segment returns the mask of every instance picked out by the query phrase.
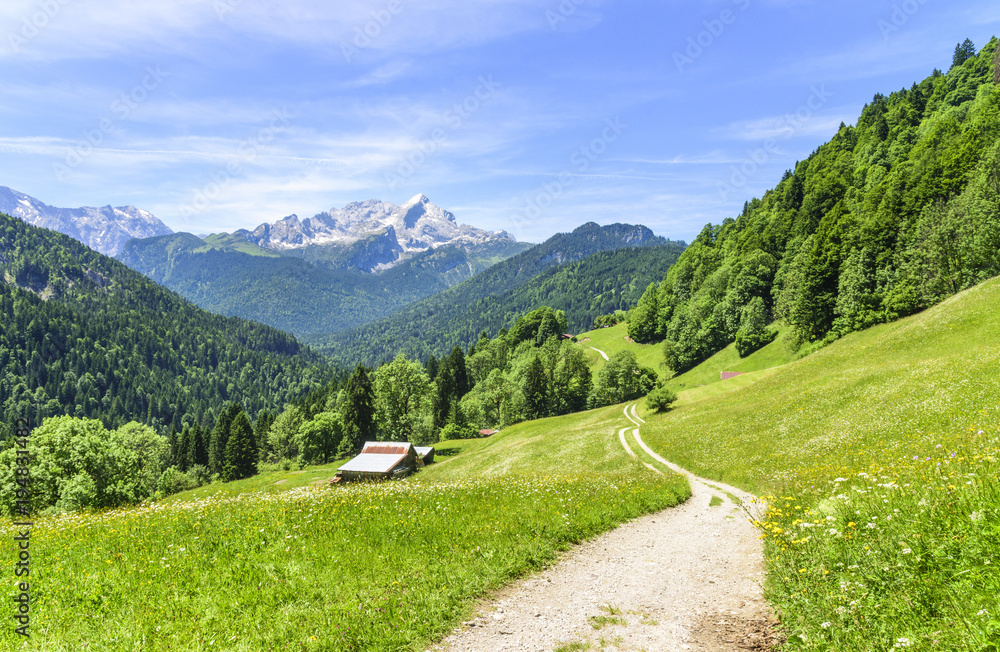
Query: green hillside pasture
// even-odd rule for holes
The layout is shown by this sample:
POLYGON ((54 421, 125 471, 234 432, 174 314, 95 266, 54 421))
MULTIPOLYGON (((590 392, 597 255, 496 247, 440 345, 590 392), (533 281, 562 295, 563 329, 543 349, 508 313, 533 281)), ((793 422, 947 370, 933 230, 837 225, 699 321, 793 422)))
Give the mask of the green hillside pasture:
POLYGON ((775 370, 736 391, 683 404, 668 414, 650 417, 642 432, 645 440, 667 458, 703 476, 728 482, 759 494, 769 494, 770 512, 760 525, 766 536, 769 568, 767 590, 795 644, 818 650, 886 650, 901 646, 915 649, 994 650, 1000 641, 1000 526, 1000 484, 997 479, 1000 449, 1000 282, 994 280, 962 293, 921 314, 849 336, 809 356, 775 370))
MULTIPOLYGON (((551 419, 496 439, 447 443, 442 451, 504 445, 510 454, 533 464, 501 475, 497 458, 483 463, 490 473, 484 477, 472 455, 451 457, 403 482, 347 485, 343 487, 306 486, 288 491, 258 491, 235 496, 172 502, 95 514, 76 513, 36 519, 31 538, 31 646, 51 650, 78 650, 82 640, 93 650, 417 650, 448 633, 485 593, 553 560, 558 551, 627 520, 677 504, 691 492, 682 476, 654 474, 601 441, 615 442, 617 410, 610 408, 580 417, 595 424, 589 439, 586 425, 551 419), (588 455, 600 458, 601 473, 588 472, 588 455), (434 467, 454 481, 431 482, 434 467)), ((20 639, 9 626, 0 632, 1 647, 20 645, 20 639)), ((13 527, 0 527, 0 537, 12 542, 13 527)))
POLYGON ((244 493, 261 491, 275 493, 312 485, 324 485, 334 476, 338 468, 347 462, 349 458, 340 460, 317 466, 309 466, 301 470, 283 470, 263 472, 246 479, 229 482, 218 482, 202 486, 195 489, 173 494, 162 499, 162 503, 182 502, 212 498, 232 498, 244 493))
POLYGON ((507 475, 618 473, 642 468, 626 454, 618 438, 618 430, 630 424, 623 415, 623 405, 618 405, 585 412, 520 423, 486 439, 444 442, 438 446, 437 461, 420 472, 421 481, 451 481, 474 477, 499 477, 507 475), (461 454, 452 457, 448 455, 453 448, 460 448, 461 454))
POLYGON ((603 358, 590 348, 600 349, 610 357, 621 350, 630 350, 635 356, 640 365, 654 369, 661 377, 664 372, 662 365, 663 356, 661 346, 654 344, 638 344, 627 340, 627 326, 624 322, 612 327, 598 329, 577 335, 579 344, 586 348, 587 354, 593 366, 598 367, 604 364, 603 358))
POLYGON ((786 326, 781 326, 777 337, 773 342, 744 358, 740 358, 734 344, 731 344, 696 367, 672 379, 670 385, 678 391, 686 389, 721 382, 721 372, 740 372, 745 373, 762 371, 784 365, 799 357, 787 339, 792 330, 786 326))

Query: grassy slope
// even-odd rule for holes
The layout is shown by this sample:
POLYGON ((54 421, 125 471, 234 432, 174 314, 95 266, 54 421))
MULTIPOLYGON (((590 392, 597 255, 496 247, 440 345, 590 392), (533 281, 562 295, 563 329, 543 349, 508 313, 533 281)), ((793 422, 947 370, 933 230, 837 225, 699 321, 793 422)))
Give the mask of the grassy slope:
POLYGON ((966 431, 972 419, 1000 421, 997 405, 1000 394, 1000 346, 995 335, 1000 331, 1000 282, 992 281, 953 298, 921 314, 849 336, 809 356, 775 370, 739 391, 693 403, 663 416, 653 416, 646 430, 648 441, 656 441, 667 456, 696 473, 733 483, 758 493, 779 491, 794 471, 839 462, 851 462, 876 441, 901 450, 932 441, 943 432, 966 431))
POLYGON ((862 650, 893 648, 995 650, 1000 640, 1000 578, 995 557, 1000 545, 1000 487, 997 481, 1000 443, 1000 280, 995 279, 954 297, 921 314, 849 336, 801 360, 774 369, 684 391, 676 409, 666 415, 646 415, 645 440, 666 457, 699 474, 771 496, 769 512, 761 524, 768 551, 768 593, 797 649, 862 650), (719 394, 728 385, 735 390, 719 394))
POLYGON ((474 477, 494 477, 509 474, 594 473, 616 472, 630 468, 642 468, 624 452, 617 436, 617 430, 628 424, 622 413, 621 405, 596 410, 516 424, 487 439, 444 442, 438 445, 437 461, 419 473, 422 480, 437 481, 448 481, 474 477), (459 455, 451 457, 452 451, 461 451, 459 455))
POLYGON ((168 496, 161 501, 165 504, 215 498, 224 498, 233 497, 246 492, 262 492, 275 493, 312 485, 322 485, 332 478, 340 466, 347 462, 347 458, 318 466, 310 466, 302 470, 282 470, 261 473, 250 478, 226 483, 218 482, 168 496))
MULTIPOLYGON (((81 639, 93 650, 253 650, 293 648, 299 650, 418 650, 444 635, 471 611, 483 594, 553 560, 560 550, 638 516, 677 504, 691 494, 684 477, 653 474, 623 453, 617 443, 617 429, 627 424, 618 406, 519 426, 491 439, 443 443, 439 462, 403 482, 320 486, 337 464, 294 472, 275 472, 237 483, 202 488, 153 505, 104 513, 37 518, 32 533, 32 645, 51 650, 77 650, 81 639)), ((0 631, 0 646, 21 642, 10 627, 0 631)), ((0 526, 0 536, 15 536, 11 526, 0 526)))
MULTIPOLYGON (((772 370, 795 359, 796 355, 785 338, 791 329, 782 327, 775 341, 745 358, 740 358, 733 343, 693 369, 671 379, 669 384, 682 395, 680 404, 713 396, 749 384, 758 378, 770 374, 772 370), (722 382, 720 373, 724 371, 744 372, 749 377, 739 377, 722 382), (700 387, 700 391, 690 391, 700 387), (710 384, 719 386, 709 388, 710 384)), ((609 357, 622 350, 631 350, 640 365, 654 369, 659 375, 663 375, 661 344, 637 344, 627 340, 627 323, 622 323, 613 327, 593 330, 577 336, 579 345, 584 347, 592 366, 596 369, 604 364, 603 358, 589 347, 603 350, 609 357)))

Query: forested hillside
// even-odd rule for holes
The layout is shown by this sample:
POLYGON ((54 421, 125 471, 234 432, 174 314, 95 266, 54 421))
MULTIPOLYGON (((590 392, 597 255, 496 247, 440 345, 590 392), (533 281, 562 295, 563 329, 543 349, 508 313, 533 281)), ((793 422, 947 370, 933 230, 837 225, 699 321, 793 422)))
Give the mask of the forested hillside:
POLYGON ((98 418, 110 429, 132 420, 151 425, 162 432, 196 422, 211 428, 225 401, 237 401, 252 415, 263 409, 280 408, 288 400, 323 384, 333 375, 329 367, 292 337, 273 328, 248 321, 211 314, 117 262, 64 235, 31 226, 18 219, 0 214, 0 404, 3 412, 0 439, 6 438, 17 417, 29 416, 36 424, 44 417, 63 415, 98 418))
POLYGON ((592 223, 580 227, 571 234, 558 234, 542 245, 502 263, 446 291, 405 307, 389 317, 350 331, 306 340, 345 364, 363 363, 372 364, 389 359, 400 353, 419 359, 447 354, 455 345, 467 346, 476 341, 483 331, 493 334, 510 325, 520 316, 542 305, 565 311, 568 329, 588 329, 596 317, 634 304, 649 283, 662 277, 684 249, 684 243, 671 242, 655 236, 646 228, 621 225, 602 227, 592 223))
POLYGON ((921 82, 887 96, 879 94, 864 109, 855 127, 843 125, 833 139, 785 174, 776 188, 747 203, 740 217, 706 227, 659 284, 650 287, 630 315, 629 334, 640 342, 668 340, 668 356, 676 371, 687 370, 735 340, 744 356, 774 337, 765 325, 775 319, 792 325, 801 343, 831 341, 850 332, 920 311, 961 290, 1000 273, 1000 58, 996 37, 977 56, 970 42, 956 49, 954 63, 947 75, 937 71, 921 82))
POLYGON ((526 243, 487 243, 476 246, 444 246, 419 254, 375 275, 358 269, 354 263, 367 252, 364 240, 350 247, 317 245, 277 252, 256 245, 235 234, 216 234, 203 240, 185 232, 170 235, 129 241, 118 259, 211 312, 255 320, 295 334, 328 333, 355 327, 391 313, 394 309, 443 290, 531 246, 526 243))

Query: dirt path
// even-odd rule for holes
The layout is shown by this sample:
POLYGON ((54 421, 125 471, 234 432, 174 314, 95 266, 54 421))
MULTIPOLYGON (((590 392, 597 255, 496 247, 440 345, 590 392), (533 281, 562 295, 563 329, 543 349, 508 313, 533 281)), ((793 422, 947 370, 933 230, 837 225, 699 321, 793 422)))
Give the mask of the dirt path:
POLYGON ((493 652, 499 650, 554 650, 575 642, 581 645, 562 649, 646 650, 706 650, 711 651, 768 650, 775 641, 766 602, 762 599, 763 562, 761 544, 743 509, 733 502, 733 497, 748 504, 753 497, 732 487, 697 478, 656 455, 641 439, 641 420, 632 404, 624 410, 631 424, 617 432, 623 446, 634 458, 640 448, 658 462, 688 475, 694 495, 683 505, 638 519, 575 548, 549 569, 504 589, 485 605, 476 619, 462 626, 434 649, 455 652, 493 652), (724 500, 719 506, 709 506, 714 496, 724 500))
POLYGON ((603 351, 594 347, 588 347, 597 352, 602 356, 605 361, 609 361, 609 356, 603 351))

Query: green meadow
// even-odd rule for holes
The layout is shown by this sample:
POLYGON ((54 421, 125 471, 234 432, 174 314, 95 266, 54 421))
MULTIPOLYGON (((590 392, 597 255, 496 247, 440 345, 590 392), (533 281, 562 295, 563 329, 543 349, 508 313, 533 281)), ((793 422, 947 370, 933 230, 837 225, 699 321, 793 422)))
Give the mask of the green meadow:
MULTIPOLYGON (((486 593, 549 563, 571 545, 641 515, 676 505, 691 493, 685 478, 652 473, 621 451, 616 434, 627 422, 618 407, 606 409, 513 427, 496 438, 444 444, 438 462, 405 481, 329 487, 324 481, 337 465, 294 471, 274 471, 237 483, 205 487, 160 502, 129 509, 37 518, 31 540, 32 635, 26 649, 87 650, 418 650, 449 632, 486 593)), ((4 646, 20 645, 22 640, 6 627, 0 634, 4 646)), ((0 535, 9 542, 14 533, 8 525, 0 535)))
POLYGON ((923 313, 848 336, 804 358, 772 369, 682 392, 676 409, 664 415, 645 414, 644 439, 665 457, 702 476, 727 482, 766 497, 770 509, 759 525, 768 543, 768 596, 779 612, 792 649, 841 650, 937 649, 987 651, 1000 647, 1000 526, 1000 485, 997 481, 1000 427, 1000 283, 995 279, 956 296, 923 313))

